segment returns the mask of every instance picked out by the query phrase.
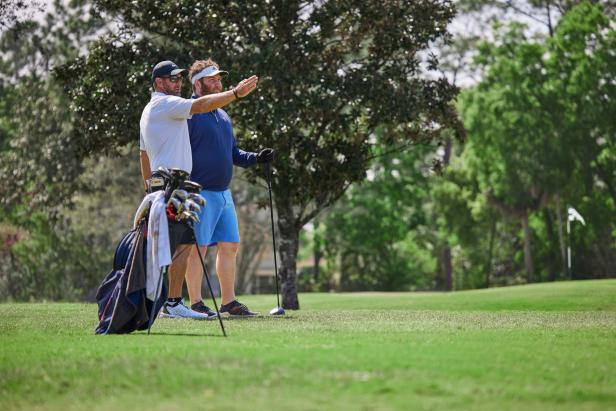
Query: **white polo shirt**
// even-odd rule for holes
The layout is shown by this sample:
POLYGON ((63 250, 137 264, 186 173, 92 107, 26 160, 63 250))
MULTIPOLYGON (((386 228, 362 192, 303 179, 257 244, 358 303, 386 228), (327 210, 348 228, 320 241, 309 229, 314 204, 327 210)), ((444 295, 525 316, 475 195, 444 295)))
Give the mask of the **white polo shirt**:
POLYGON ((173 168, 178 168, 190 173, 192 169, 192 158, 187 121, 191 116, 190 111, 194 100, 158 92, 153 92, 150 101, 144 109, 140 121, 140 149, 147 152, 150 162, 151 170, 154 171, 160 167, 173 168))

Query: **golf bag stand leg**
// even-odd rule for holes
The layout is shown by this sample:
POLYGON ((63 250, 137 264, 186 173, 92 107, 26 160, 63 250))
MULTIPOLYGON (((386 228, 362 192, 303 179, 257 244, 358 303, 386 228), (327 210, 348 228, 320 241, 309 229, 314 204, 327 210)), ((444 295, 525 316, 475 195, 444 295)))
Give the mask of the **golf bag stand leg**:
POLYGON ((148 335, 150 334, 150 330, 152 325, 153 324, 155 315, 157 315, 156 308, 159 295, 158 295, 161 290, 164 275, 167 271, 168 267, 161 267, 160 269, 159 280, 157 286, 155 295, 150 314, 148 328, 148 335))
POLYGON ((202 267, 204 275, 217 315, 223 335, 227 337, 226 333, 217 303, 215 299, 212 287, 210 282, 208 273, 206 268, 204 259, 199 247, 198 243, 196 241, 196 234, 194 231, 194 227, 192 227, 193 231, 193 235, 195 239, 195 246, 197 250, 202 267))

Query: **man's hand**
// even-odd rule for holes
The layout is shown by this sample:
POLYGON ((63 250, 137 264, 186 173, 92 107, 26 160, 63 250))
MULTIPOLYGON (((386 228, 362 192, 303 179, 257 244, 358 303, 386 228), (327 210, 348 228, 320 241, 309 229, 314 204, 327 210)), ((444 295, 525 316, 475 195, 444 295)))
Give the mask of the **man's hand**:
POLYGON ((257 162, 260 163, 268 163, 274 160, 274 150, 271 148, 266 148, 262 150, 257 154, 257 162))
POLYGON ((247 79, 245 79, 238 83, 233 90, 235 95, 240 99, 245 97, 255 90, 257 86, 258 78, 255 74, 247 79))

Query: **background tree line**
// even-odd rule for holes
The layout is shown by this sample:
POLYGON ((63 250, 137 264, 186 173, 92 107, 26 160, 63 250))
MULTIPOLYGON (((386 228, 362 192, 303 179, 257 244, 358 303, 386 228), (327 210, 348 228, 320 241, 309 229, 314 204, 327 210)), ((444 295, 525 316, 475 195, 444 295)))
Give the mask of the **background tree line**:
MULTIPOLYGON (((263 76, 257 100, 230 109, 238 127, 239 143, 250 150, 267 145, 278 147, 274 186, 279 223, 286 307, 298 307, 297 290, 362 290, 463 289, 567 278, 564 250, 567 205, 574 205, 588 221, 586 227, 574 227, 571 238, 574 258, 573 278, 613 277, 616 264, 615 185, 615 30, 610 2, 539 2, 459 1, 456 5, 466 18, 492 28, 494 36, 486 40, 469 31, 450 37, 444 34, 455 10, 447 1, 404 2, 326 2, 273 2, 268 8, 256 1, 241 11, 226 3, 202 5, 192 2, 130 2, 109 0, 56 2, 43 19, 3 16, 0 100, 0 166, 2 209, 0 216, 0 298, 5 299, 89 299, 110 265, 115 244, 128 226, 142 194, 137 162, 136 129, 141 110, 149 96, 149 73, 153 62, 170 57, 185 66, 195 59, 211 55, 232 71, 231 82, 255 71, 263 76), (296 275, 296 257, 318 261, 296 275), (473 78, 455 101, 456 85, 462 77, 473 78)), ((244 234, 240 283, 250 292, 248 278, 269 242, 260 169, 234 179, 244 234)), ((15 1, 13 11, 25 6, 15 1)))

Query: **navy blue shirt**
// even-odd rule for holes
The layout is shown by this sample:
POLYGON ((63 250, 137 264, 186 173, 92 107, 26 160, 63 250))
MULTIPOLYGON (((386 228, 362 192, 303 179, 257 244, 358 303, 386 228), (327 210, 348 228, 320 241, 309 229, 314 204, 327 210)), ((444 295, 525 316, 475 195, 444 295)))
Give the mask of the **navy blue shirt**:
POLYGON ((239 149, 236 144, 236 140, 233 132, 231 119, 225 111, 220 108, 208 113, 194 114, 191 119, 187 119, 189 132, 193 163, 191 175, 191 180, 201 184, 204 190, 217 191, 223 191, 228 188, 233 174, 233 165, 248 167, 256 163, 256 153, 248 152, 239 149))

